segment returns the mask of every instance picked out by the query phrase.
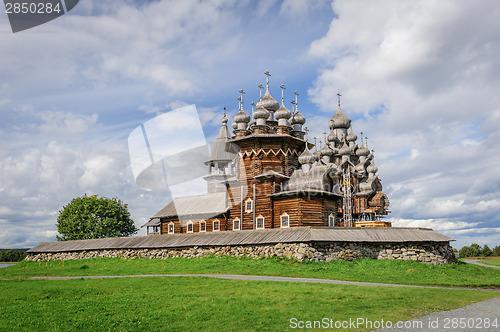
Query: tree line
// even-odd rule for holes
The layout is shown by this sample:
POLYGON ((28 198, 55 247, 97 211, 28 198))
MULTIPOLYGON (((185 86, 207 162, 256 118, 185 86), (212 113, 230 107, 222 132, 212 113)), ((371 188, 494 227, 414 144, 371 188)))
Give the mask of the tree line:
POLYGON ((465 246, 463 247, 459 250, 459 254, 461 258, 468 257, 485 257, 500 256, 500 246, 497 246, 492 249, 489 248, 487 244, 482 247, 475 243, 474 243, 469 246, 465 246))
POLYGON ((27 249, 0 249, 0 262, 18 262, 23 260, 26 256, 27 255, 26 250, 29 250, 27 249))

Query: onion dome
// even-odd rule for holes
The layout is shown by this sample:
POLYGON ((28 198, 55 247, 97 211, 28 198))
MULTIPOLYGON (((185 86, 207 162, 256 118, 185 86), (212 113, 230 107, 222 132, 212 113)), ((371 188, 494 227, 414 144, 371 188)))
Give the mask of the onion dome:
POLYGON ((232 123, 232 128, 236 130, 238 125, 234 120, 232 123))
POLYGON ((359 156, 365 156, 365 157, 369 155, 370 153, 370 151, 362 144, 360 148, 358 150, 357 148, 356 154, 359 156))
POLYGON ((298 110, 296 110, 293 115, 291 121, 290 119, 290 124, 298 124, 302 125, 305 124, 306 120, 306 118, 301 114, 300 114, 298 110))
POLYGON ((289 110, 282 104, 277 111, 276 110, 275 116, 277 120, 284 119, 288 120, 289 119, 290 119, 292 115, 290 110, 289 110))
POLYGON ((268 119, 270 112, 261 104, 262 105, 258 105, 256 109, 254 110, 252 115, 254 119, 268 119))
POLYGON ((337 142, 337 137, 332 131, 328 136, 327 138, 328 142, 337 142))
POLYGON ((279 104, 271 95, 268 88, 267 87, 266 92, 256 105, 257 107, 262 106, 266 109, 270 111, 274 111, 278 110, 280 106, 279 104))
POLYGON ((330 149, 327 144, 324 144, 324 145, 320 151, 320 156, 332 156, 333 154, 333 150, 330 149))
POLYGON ((345 141, 344 142, 344 143, 342 147, 340 148, 339 153, 341 155, 348 155, 352 154, 352 152, 351 148, 347 145, 345 141))
POLYGON ((298 159, 300 164, 302 165, 307 164, 312 164, 318 159, 316 159, 317 157, 313 155, 310 151, 307 146, 308 143, 306 143, 306 146, 304 150, 298 159))
POLYGON ((351 125, 351 121, 349 117, 348 117, 344 114, 339 105, 337 112, 330 119, 328 123, 328 125, 330 129, 343 128, 348 129, 351 125))
POLYGON ((370 165, 367 167, 367 171, 370 173, 376 173, 378 171, 378 167, 375 164, 373 160, 370 165))
POLYGON ((351 142, 351 141, 353 142, 357 140, 357 136, 353 131, 352 126, 350 132, 347 136, 347 141, 351 142))
POLYGON ((239 112, 235 115, 234 120, 234 124, 235 122, 238 126, 239 123, 243 123, 246 125, 249 121, 250 123, 250 116, 242 109, 244 108, 240 108, 239 112))

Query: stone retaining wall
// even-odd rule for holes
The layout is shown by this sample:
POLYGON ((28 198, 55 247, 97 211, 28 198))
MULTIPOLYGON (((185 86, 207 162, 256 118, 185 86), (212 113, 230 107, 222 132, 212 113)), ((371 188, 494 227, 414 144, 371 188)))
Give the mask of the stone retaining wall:
POLYGON ((455 262, 456 258, 449 243, 420 243, 416 244, 398 243, 387 244, 353 243, 277 243, 279 244, 234 246, 203 247, 150 249, 133 249, 99 250, 50 253, 30 253, 25 260, 32 261, 81 259, 98 257, 147 258, 165 259, 171 257, 178 257, 191 258, 212 255, 224 255, 236 257, 270 257, 274 256, 295 259, 299 261, 321 261, 328 262, 332 260, 346 260, 350 261, 361 258, 388 259, 411 260, 439 265, 455 262))

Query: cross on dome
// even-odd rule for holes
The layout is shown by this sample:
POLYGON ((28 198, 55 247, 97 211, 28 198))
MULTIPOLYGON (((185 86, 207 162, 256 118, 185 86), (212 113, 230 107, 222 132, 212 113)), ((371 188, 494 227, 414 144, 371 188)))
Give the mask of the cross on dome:
POLYGON ((264 73, 267 77, 266 78, 266 89, 269 90, 269 78, 271 75, 267 69, 264 73))
POLYGON ((259 99, 263 98, 262 97, 262 91, 264 88, 262 84, 261 83, 258 85, 260 97, 259 99))
POLYGON ((245 94, 244 90, 242 89, 238 91, 240 94, 239 101, 240 99, 241 104, 240 108, 243 108, 243 94, 245 94))
POLYGON ((282 105, 284 102, 284 90, 286 89, 283 83, 282 85, 281 83, 280 87, 282 90, 282 105))

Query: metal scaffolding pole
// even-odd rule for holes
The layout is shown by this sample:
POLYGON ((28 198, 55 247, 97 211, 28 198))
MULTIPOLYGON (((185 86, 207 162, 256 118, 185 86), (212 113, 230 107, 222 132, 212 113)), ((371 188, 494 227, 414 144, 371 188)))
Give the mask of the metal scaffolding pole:
POLYGON ((350 172, 348 164, 343 170, 343 211, 344 223, 344 227, 352 227, 352 194, 350 182, 350 172))

